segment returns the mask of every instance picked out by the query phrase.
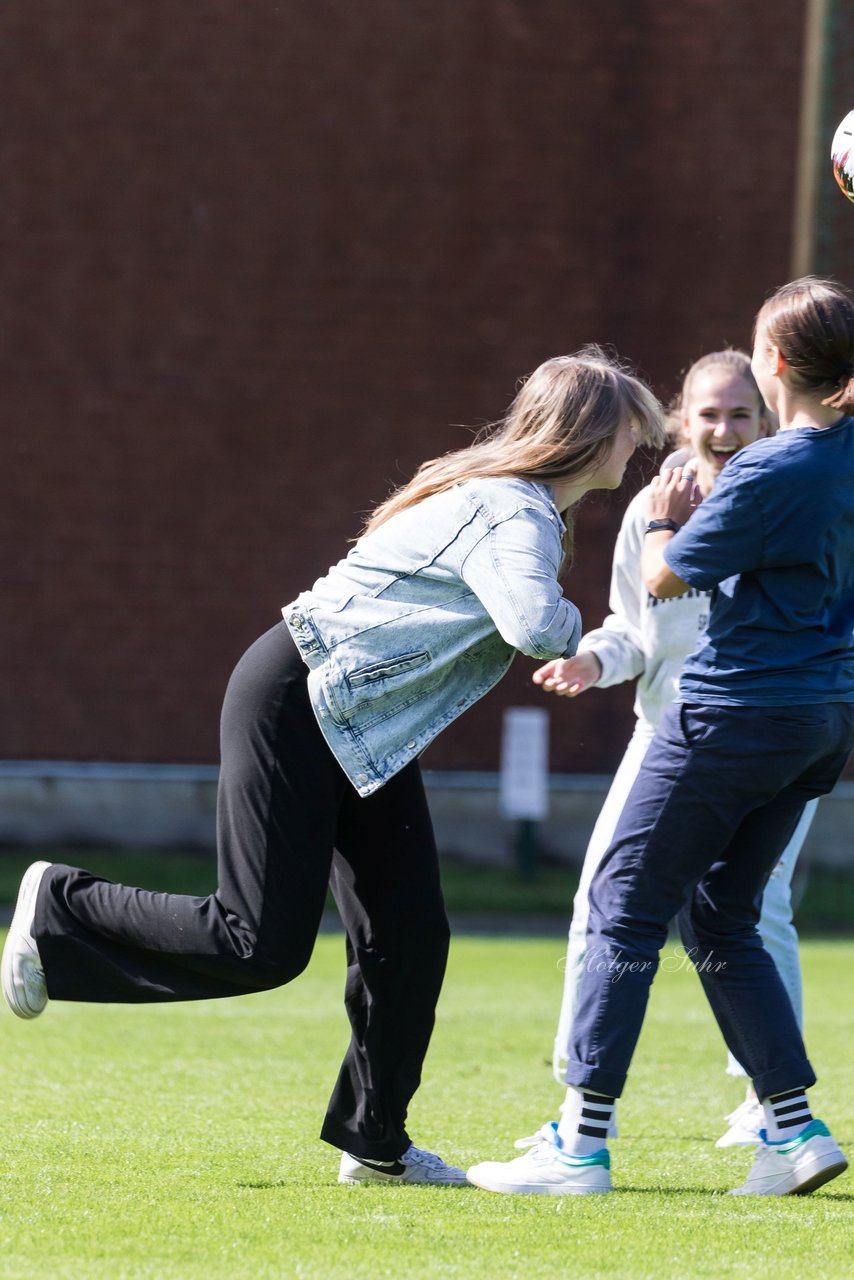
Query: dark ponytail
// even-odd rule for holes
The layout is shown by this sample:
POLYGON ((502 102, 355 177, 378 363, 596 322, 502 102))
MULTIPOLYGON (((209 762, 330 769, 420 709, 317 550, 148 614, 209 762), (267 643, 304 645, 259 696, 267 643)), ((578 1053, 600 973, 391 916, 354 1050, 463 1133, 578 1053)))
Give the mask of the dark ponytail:
POLYGON ((755 334, 764 333, 769 343, 777 347, 789 368, 795 386, 814 393, 824 392, 821 403, 842 413, 854 411, 854 296, 845 288, 832 280, 804 277, 781 287, 765 302, 756 319, 755 334))

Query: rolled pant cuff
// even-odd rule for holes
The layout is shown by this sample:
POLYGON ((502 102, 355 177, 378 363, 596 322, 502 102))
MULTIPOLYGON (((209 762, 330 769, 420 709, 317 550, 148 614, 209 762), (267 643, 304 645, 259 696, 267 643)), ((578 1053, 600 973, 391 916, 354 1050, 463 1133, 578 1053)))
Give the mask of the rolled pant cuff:
POLYGON ((804 1058, 797 1061, 761 1074, 754 1078, 753 1084, 758 1098, 762 1100, 776 1094, 796 1089, 807 1089, 815 1085, 817 1078, 808 1060, 804 1058))
POLYGON ((570 1059, 566 1074, 566 1081, 569 1086, 588 1088, 594 1092, 616 1098, 620 1096, 625 1086, 626 1078, 626 1073, 617 1073, 602 1067, 591 1067, 570 1059))
POLYGON ((394 1137, 384 1140, 371 1140, 365 1136, 348 1129, 327 1117, 322 1127, 320 1136, 323 1141, 355 1157, 378 1161, 392 1161, 397 1159, 412 1145, 408 1135, 394 1137))

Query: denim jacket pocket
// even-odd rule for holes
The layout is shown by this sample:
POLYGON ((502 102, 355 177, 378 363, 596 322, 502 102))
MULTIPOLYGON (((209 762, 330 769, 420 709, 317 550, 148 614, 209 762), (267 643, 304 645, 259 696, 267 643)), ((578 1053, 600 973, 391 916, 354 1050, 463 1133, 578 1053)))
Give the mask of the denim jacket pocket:
POLYGON ((403 712, 412 702, 423 698, 431 678, 430 673, 422 670, 431 663, 431 656, 425 649, 394 656, 390 656, 350 670, 339 667, 326 670, 323 680, 324 698, 331 717, 338 724, 361 732, 375 722, 403 712))
POLYGON ((430 655, 424 649, 398 656, 382 659, 345 674, 345 681, 352 692, 370 690, 372 686, 379 686, 384 682, 426 665, 430 660, 430 655))

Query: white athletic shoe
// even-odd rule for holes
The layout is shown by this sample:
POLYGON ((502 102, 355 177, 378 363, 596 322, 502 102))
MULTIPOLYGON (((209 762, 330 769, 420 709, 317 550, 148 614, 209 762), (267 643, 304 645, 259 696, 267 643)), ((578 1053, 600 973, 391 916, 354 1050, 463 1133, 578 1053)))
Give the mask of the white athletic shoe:
POLYGON ((43 874, 51 864, 47 862, 36 862, 29 867, 22 878, 15 909, 0 964, 0 983, 5 1000, 12 1012, 23 1019, 32 1019, 42 1013, 48 1001, 45 977, 37 947, 31 933, 37 893, 43 874))
POLYGON ((462 1169, 447 1164, 435 1154, 421 1150, 411 1145, 396 1161, 373 1161, 363 1158, 358 1158, 344 1152, 341 1157, 338 1182, 353 1185, 387 1183, 432 1185, 439 1186, 467 1186, 466 1174, 462 1169))
POLYGON ((468 1181, 485 1190, 506 1194, 578 1195, 606 1193, 611 1190, 610 1157, 606 1147, 589 1156, 573 1156, 563 1150, 556 1122, 550 1122, 528 1140, 517 1140, 516 1147, 529 1141, 532 1147, 526 1154, 507 1162, 485 1162, 468 1169, 468 1181))
POLYGON ((732 1113, 726 1117, 729 1128, 715 1143, 716 1148, 757 1145, 761 1142, 760 1134, 765 1125, 764 1110, 760 1101, 756 1097, 744 1100, 732 1113))
POLYGON ((814 1119, 798 1137, 770 1144, 762 1130, 761 1141, 745 1183, 742 1187, 730 1191, 728 1195, 802 1195, 811 1192, 842 1173, 848 1166, 848 1162, 822 1120, 814 1119))

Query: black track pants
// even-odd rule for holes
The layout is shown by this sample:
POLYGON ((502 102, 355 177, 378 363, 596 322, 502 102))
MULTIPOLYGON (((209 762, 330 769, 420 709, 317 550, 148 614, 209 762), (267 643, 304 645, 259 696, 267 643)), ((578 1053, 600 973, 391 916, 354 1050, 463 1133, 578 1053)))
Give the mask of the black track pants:
POLYGON ((353 1033, 321 1134, 327 1141, 358 1156, 392 1160, 406 1148, 405 1111, 420 1079, 446 963, 449 933, 440 888, 435 843, 418 766, 413 762, 370 798, 359 798, 324 742, 308 700, 305 667, 283 622, 261 637, 240 660, 227 687, 222 716, 222 756, 218 800, 218 891, 208 898, 157 893, 116 884, 60 864, 45 873, 38 897, 34 929, 51 999, 133 1003, 216 998, 276 987, 296 977, 310 960, 330 879, 347 934, 347 1007, 353 1033))

